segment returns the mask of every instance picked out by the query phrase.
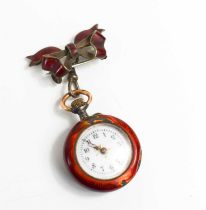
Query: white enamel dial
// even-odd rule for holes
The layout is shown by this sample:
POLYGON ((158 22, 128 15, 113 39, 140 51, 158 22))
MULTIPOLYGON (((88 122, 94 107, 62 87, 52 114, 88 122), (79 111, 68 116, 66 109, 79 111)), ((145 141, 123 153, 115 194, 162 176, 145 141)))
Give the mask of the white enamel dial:
POLYGON ((77 160, 81 168, 89 175, 97 179, 107 180, 116 178, 122 174, 128 167, 130 165, 133 153, 132 146, 129 138, 123 130, 118 127, 108 123, 101 123, 90 126, 82 132, 77 141, 76 146, 76 154, 77 160))

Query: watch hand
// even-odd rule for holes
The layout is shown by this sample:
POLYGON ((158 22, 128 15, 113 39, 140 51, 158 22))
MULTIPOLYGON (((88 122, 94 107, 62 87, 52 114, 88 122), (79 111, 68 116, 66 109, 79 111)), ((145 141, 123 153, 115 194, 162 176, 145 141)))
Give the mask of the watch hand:
POLYGON ((99 147, 91 142, 90 140, 85 141, 87 142, 89 146, 95 149, 98 149, 99 147))
POLYGON ((93 148, 99 151, 103 154, 105 154, 107 150, 106 148, 101 146, 101 145, 98 146, 94 144, 89 140, 87 140, 88 145, 93 148))

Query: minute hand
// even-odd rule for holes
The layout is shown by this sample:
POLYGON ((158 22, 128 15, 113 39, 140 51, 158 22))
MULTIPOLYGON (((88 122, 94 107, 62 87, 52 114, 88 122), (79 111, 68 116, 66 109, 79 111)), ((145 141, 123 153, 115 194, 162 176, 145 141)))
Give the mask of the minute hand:
POLYGON ((94 144, 89 140, 85 141, 87 142, 89 146, 95 149, 99 150, 99 146, 98 146, 94 144))
POLYGON ((87 140, 88 145, 93 148, 99 151, 103 154, 105 154, 107 150, 106 148, 101 146, 101 145, 98 146, 94 144, 89 140, 87 140))

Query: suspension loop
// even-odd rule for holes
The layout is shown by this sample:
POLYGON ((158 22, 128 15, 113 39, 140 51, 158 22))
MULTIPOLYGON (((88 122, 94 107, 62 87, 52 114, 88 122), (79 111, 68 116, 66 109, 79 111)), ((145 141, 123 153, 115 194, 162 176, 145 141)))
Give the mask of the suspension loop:
POLYGON ((84 101, 84 99, 79 97, 80 98, 77 98, 69 105, 66 104, 69 98, 74 97, 69 93, 65 94, 61 100, 60 104, 62 108, 66 111, 72 112, 76 114, 78 114, 83 111, 87 109, 88 105, 90 104, 92 100, 92 96, 91 93, 85 90, 77 89, 79 90, 74 90, 73 89, 72 94, 78 95, 76 96, 83 95, 87 96, 87 101, 84 101))
POLYGON ((92 97, 91 93, 85 90, 81 90, 79 87, 78 82, 78 77, 74 68, 71 68, 69 72, 68 79, 68 93, 65 94, 61 100, 60 104, 62 108, 66 111, 68 111, 79 115, 80 119, 86 119, 88 116, 86 110, 91 102, 92 98, 92 97), (71 105, 67 105, 68 98, 69 99, 70 99, 73 98, 71 105), (82 95, 87 96, 87 101, 83 100, 85 99, 79 96, 82 95))

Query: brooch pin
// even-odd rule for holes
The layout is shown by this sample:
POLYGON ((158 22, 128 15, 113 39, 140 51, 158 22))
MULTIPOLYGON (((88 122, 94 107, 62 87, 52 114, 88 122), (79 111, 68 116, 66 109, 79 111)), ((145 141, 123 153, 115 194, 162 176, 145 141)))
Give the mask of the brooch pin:
POLYGON ((33 55, 27 56, 30 61, 30 66, 42 64, 42 69, 49 72, 54 82, 61 83, 63 77, 67 77, 68 87, 68 92, 62 98, 60 103, 61 107, 65 110, 79 115, 80 120, 70 131, 65 141, 64 154, 65 161, 72 174, 83 184, 91 188, 102 191, 109 191, 119 189, 128 183, 135 175, 140 165, 141 159, 141 147, 137 136, 130 126, 123 121, 115 117, 98 113, 90 116, 86 111, 92 100, 92 96, 90 92, 79 88, 78 77, 74 67, 96 59, 106 59, 106 51, 104 46, 105 38, 102 34, 104 30, 98 28, 98 25, 94 25, 92 28, 83 31, 75 35, 74 42, 66 45, 64 49, 51 46, 40 50, 33 55), (87 96, 86 100, 80 96, 87 96), (72 101, 68 106, 68 100, 72 101))

